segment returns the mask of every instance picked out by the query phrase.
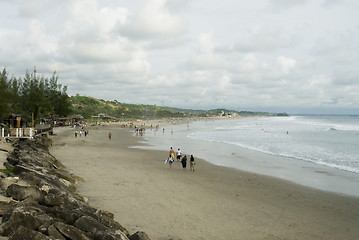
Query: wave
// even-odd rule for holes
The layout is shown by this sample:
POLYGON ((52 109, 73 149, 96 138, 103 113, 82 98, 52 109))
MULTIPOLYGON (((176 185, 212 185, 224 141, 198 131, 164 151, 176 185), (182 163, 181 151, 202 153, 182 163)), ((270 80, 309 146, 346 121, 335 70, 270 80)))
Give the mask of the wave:
POLYGON ((260 128, 264 126, 269 127, 281 126, 290 128, 291 126, 297 128, 301 126, 316 129, 347 131, 359 132, 359 119, 353 118, 348 120, 344 118, 343 122, 339 122, 342 120, 339 117, 335 118, 319 118, 315 117, 293 116, 287 117, 268 117, 245 119, 238 119, 226 122, 225 125, 213 127, 215 131, 227 131, 240 130, 260 128))
POLYGON ((359 132, 359 126, 349 125, 340 125, 336 124, 338 125, 331 125, 333 126, 328 129, 330 130, 345 131, 359 132))
POLYGON ((349 120, 345 117, 338 117, 334 116, 325 118, 321 118, 319 119, 314 117, 310 118, 310 117, 297 116, 297 117, 293 119, 296 124, 311 126, 317 127, 321 127, 325 129, 334 130, 347 131, 351 131, 358 132, 359 130, 359 119, 353 118, 349 119, 349 120), (337 122, 340 121, 340 123, 337 122))
POLYGON ((294 154, 286 153, 282 153, 266 150, 260 147, 255 146, 237 142, 226 141, 222 140, 205 138, 197 136, 193 135, 195 134, 191 134, 187 136, 189 138, 211 142, 215 142, 220 143, 234 145, 242 148, 275 156, 290 158, 303 161, 309 162, 320 165, 345 171, 359 174, 359 165, 358 167, 354 167, 336 163, 323 161, 322 159, 313 157, 313 156, 309 157, 305 156, 299 156, 294 154))

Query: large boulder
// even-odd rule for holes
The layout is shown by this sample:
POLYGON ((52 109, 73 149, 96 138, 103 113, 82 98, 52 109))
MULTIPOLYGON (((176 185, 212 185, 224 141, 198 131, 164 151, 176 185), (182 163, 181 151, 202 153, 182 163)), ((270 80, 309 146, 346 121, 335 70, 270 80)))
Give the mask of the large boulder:
POLYGON ((66 238, 59 232, 60 231, 56 229, 54 225, 52 225, 48 227, 47 232, 47 233, 51 239, 66 240, 66 238))
POLYGON ((49 172, 49 173, 58 177, 66 180, 73 184, 77 184, 78 182, 82 182, 83 180, 81 178, 74 175, 65 170, 61 169, 51 169, 49 172))
POLYGON ((57 176, 52 175, 45 171, 43 171, 29 167, 26 166, 16 165, 14 169, 13 173, 17 175, 22 179, 28 182, 29 184, 34 185, 41 187, 45 185, 51 186, 51 188, 56 188, 62 190, 66 192, 72 192, 72 193, 76 192, 76 187, 68 181, 64 179, 56 177, 57 176))
POLYGON ((44 192, 39 189, 38 187, 34 186, 23 186, 15 184, 11 184, 7 189, 6 192, 7 196, 11 197, 16 200, 21 201, 27 198, 31 198, 37 201, 43 198, 44 192))
POLYGON ((66 237, 65 239, 64 235, 61 234, 54 225, 50 225, 52 226, 49 226, 47 230, 49 231, 47 232, 49 237, 52 239, 62 240, 66 240, 66 237))
POLYGON ((1 200, 0 203, 0 216, 4 216, 6 213, 11 212, 12 212, 15 207, 15 203, 11 201, 3 200, 1 200))
POLYGON ((76 220, 74 225, 78 228, 86 232, 101 231, 111 231, 109 228, 99 222, 95 219, 89 216, 83 216, 76 220))
POLYGON ((75 212, 73 210, 63 206, 64 205, 59 205, 61 206, 56 206, 49 208, 48 213, 49 214, 55 218, 56 218, 68 224, 73 225, 77 219, 81 217, 82 215, 81 213, 75 212))
POLYGON ((63 235, 68 239, 75 240, 90 240, 90 238, 88 238, 84 232, 71 225, 66 224, 61 222, 58 222, 54 224, 54 227, 63 235))
POLYGON ((4 236, 8 236, 15 232, 21 226, 31 230, 35 230, 45 223, 48 222, 54 221, 54 219, 45 213, 42 209, 35 206, 22 206, 14 209, 13 212, 7 215, 3 216, 3 222, 0 226, 0 235, 4 236))
POLYGON ((54 238, 51 238, 48 236, 39 232, 32 230, 22 226, 21 225, 9 239, 10 240, 25 240, 29 239, 34 240, 51 240, 54 238))

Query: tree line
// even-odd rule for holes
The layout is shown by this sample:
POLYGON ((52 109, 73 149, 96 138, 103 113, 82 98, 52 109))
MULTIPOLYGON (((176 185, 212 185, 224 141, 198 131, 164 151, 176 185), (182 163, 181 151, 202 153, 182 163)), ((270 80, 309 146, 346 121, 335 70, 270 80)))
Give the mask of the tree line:
POLYGON ((0 120, 5 120, 12 114, 20 114, 25 121, 32 121, 32 116, 37 123, 41 118, 45 118, 54 114, 61 116, 68 116, 71 112, 71 104, 70 99, 66 92, 68 87, 58 83, 58 76, 55 71, 50 78, 37 74, 36 67, 32 73, 26 72, 25 76, 17 78, 13 76, 10 77, 5 67, 0 73, 0 120))

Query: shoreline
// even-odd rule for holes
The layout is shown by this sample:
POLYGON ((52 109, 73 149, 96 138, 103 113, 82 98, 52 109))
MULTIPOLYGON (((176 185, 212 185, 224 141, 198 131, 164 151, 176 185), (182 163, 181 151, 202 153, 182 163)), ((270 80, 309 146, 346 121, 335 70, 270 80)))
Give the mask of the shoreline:
POLYGON ((136 149, 128 147, 141 144, 128 129, 120 129, 114 125, 90 129, 91 136, 74 139, 71 130, 65 131, 53 137, 55 142, 50 152, 66 165, 68 169, 86 181, 78 186, 79 193, 88 198, 90 202, 100 208, 114 213, 116 220, 120 222, 132 233, 142 228, 152 239, 236 239, 240 238, 245 239, 356 239, 359 234, 357 227, 359 221, 358 198, 335 194, 309 188, 278 179, 211 164, 197 158, 196 172, 183 171, 180 164, 175 163, 171 171, 163 162, 167 155, 167 151, 136 149), (108 131, 112 131, 113 139, 110 141, 106 138, 108 131))
MULTIPOLYGON (((190 133, 196 132, 198 125, 202 122, 198 122, 190 127, 183 125, 171 126, 171 131, 175 130, 173 134, 165 134, 159 133, 155 136, 152 131, 145 134, 138 141, 146 145, 134 146, 135 148, 166 151, 169 146, 181 145, 181 149, 185 149, 195 154, 199 157, 217 166, 223 166, 237 169, 257 174, 275 177, 280 179, 316 189, 341 194, 359 198, 359 175, 356 173, 321 165, 315 163, 294 158, 270 154, 233 145, 220 142, 215 142, 194 139, 186 137, 190 133), (191 127, 195 125, 194 129, 191 127)), ((212 121, 206 121, 201 123, 207 124, 212 121)))

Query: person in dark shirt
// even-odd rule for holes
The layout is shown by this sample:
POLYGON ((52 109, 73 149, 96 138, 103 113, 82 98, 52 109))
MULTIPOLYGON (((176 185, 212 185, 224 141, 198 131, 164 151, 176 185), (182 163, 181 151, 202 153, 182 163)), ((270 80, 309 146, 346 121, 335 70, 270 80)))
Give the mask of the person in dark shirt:
POLYGON ((186 154, 182 159, 181 161, 182 165, 184 171, 186 171, 187 159, 186 154))
POLYGON ((193 171, 194 171, 195 160, 194 159, 193 155, 191 155, 190 162, 190 170, 193 171))

